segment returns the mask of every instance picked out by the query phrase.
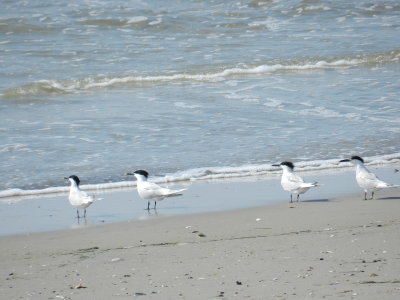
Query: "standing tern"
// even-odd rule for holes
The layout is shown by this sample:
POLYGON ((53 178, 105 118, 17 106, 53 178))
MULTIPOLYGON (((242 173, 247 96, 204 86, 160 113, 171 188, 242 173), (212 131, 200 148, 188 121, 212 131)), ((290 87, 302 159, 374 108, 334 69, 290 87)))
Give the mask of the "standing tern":
POLYGON ((137 181, 137 188, 139 196, 143 199, 148 201, 148 205, 147 210, 150 210, 150 201, 154 201, 154 210, 156 207, 157 201, 160 201, 167 197, 180 196, 182 192, 186 190, 186 189, 173 190, 168 188, 161 187, 155 183, 147 181, 149 175, 147 171, 143 170, 137 170, 132 173, 127 173, 127 175, 132 175, 136 177, 137 181))
POLYGON ((92 204, 95 200, 95 199, 94 195, 89 195, 84 191, 79 188, 80 180, 77 175, 72 175, 67 178, 64 178, 68 180, 69 180, 71 184, 70 189, 69 197, 69 201, 71 205, 77 208, 77 216, 78 220, 80 217, 79 213, 79 209, 84 209, 84 216, 82 217, 86 218, 86 208, 92 204))
POLYGON ((372 192, 371 199, 373 199, 375 191, 385 188, 391 188, 399 186, 392 185, 382 181, 374 174, 366 168, 364 164, 364 160, 359 156, 352 156, 351 159, 340 160, 340 162, 350 162, 356 166, 356 180, 358 185, 364 190, 365 194, 364 200, 367 200, 367 194, 370 190, 372 192))
POLYGON ((303 179, 299 176, 293 172, 294 168, 294 163, 285 161, 279 164, 275 164, 271 166, 281 167, 283 171, 281 181, 282 188, 286 191, 290 192, 290 199, 291 199, 290 203, 293 202, 292 198, 292 194, 297 194, 297 201, 299 201, 299 195, 304 193, 309 190, 309 189, 318 185, 317 182, 311 183, 305 183, 303 179))

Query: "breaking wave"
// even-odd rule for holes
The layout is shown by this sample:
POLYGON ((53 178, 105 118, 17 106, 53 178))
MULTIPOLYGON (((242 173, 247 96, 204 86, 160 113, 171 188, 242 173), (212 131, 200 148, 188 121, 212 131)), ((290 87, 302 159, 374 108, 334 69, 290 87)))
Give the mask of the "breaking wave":
POLYGON ((173 82, 186 81, 202 81, 206 82, 219 81, 236 76, 252 75, 291 72, 296 73, 305 71, 320 70, 332 68, 346 68, 360 66, 377 66, 390 63, 399 63, 400 59, 400 50, 396 50, 386 52, 357 56, 353 58, 338 58, 327 60, 323 60, 295 62, 284 62, 276 64, 264 64, 253 66, 238 67, 206 71, 178 73, 174 74, 138 75, 133 75, 110 77, 101 77, 78 79, 56 79, 42 80, 25 84, 21 86, 5 90, 1 92, 0 97, 4 99, 11 99, 44 95, 60 95, 72 93, 78 93, 100 89, 110 89, 118 87, 131 87, 147 85, 154 85, 173 82))
MULTIPOLYGON (((236 167, 222 167, 202 168, 192 169, 171 174, 161 177, 150 178, 152 181, 160 184, 173 183, 188 183, 192 181, 203 180, 228 180, 252 177, 267 176, 275 177, 281 174, 280 168, 272 166, 272 164, 262 164, 260 165, 248 165, 236 167)), ((11 189, 0 191, 0 201, 11 203, 25 199, 66 194, 69 190, 69 187, 50 187, 50 188, 34 190, 11 189)), ((339 163, 339 159, 331 159, 329 160, 320 160, 295 162, 296 170, 300 172, 314 171, 319 172, 327 172, 347 168, 352 165, 349 163, 339 163)), ((136 187, 136 181, 122 181, 124 182, 104 183, 84 185, 81 187, 86 190, 100 191, 105 192, 117 189, 124 189, 136 187)), ((388 165, 400 163, 400 153, 389 154, 389 155, 367 157, 365 158, 366 165, 388 165)))

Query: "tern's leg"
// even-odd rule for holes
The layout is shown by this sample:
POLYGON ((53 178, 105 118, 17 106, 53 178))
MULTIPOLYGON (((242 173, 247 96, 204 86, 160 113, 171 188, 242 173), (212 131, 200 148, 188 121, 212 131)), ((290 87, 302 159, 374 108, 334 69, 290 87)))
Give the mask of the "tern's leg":
POLYGON ((290 199, 291 199, 290 203, 294 202, 292 200, 292 194, 290 194, 290 199))
POLYGON ((156 209, 156 206, 157 202, 155 201, 154 205, 154 209, 156 209))
POLYGON ((372 194, 371 201, 374 197, 374 191, 372 191, 372 194))
POLYGON ((150 210, 150 201, 148 201, 148 205, 147 210, 150 210))
POLYGON ((77 208, 77 218, 79 219, 80 218, 79 214, 79 210, 77 208))
POLYGON ((86 218, 86 209, 84 209, 84 218, 86 218))
POLYGON ((299 193, 297 196, 297 202, 299 202, 299 193))
POLYGON ((365 192, 365 195, 364 200, 367 200, 367 192, 365 192))

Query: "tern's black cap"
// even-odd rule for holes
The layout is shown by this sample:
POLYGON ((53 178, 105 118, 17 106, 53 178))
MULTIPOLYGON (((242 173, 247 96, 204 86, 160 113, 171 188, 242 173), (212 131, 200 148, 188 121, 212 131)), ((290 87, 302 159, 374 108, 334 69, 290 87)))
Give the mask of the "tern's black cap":
POLYGON ((74 175, 72 175, 68 177, 72 179, 76 182, 77 185, 81 184, 80 183, 80 178, 79 180, 78 176, 74 175))
POLYGON ((354 160, 358 160, 362 162, 363 164, 364 162, 364 160, 359 156, 352 156, 351 159, 354 160))
POLYGON ((290 162, 287 161, 283 162, 279 165, 284 165, 292 169, 294 169, 294 164, 291 162, 290 162))
POLYGON ((149 175, 147 171, 143 170, 136 170, 136 171, 132 173, 137 174, 138 174, 143 176, 147 178, 148 178, 149 175))

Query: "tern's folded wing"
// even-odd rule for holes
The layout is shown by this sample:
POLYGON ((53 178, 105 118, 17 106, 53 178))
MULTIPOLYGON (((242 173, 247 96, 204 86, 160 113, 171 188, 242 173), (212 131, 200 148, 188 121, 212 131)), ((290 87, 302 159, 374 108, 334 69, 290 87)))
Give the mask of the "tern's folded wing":
POLYGON ((163 195, 162 190, 164 189, 160 186, 154 183, 150 182, 143 182, 140 186, 141 191, 147 193, 151 194, 155 196, 161 196, 163 195))
POLYGON ((363 172, 358 174, 357 179, 358 183, 362 186, 367 187, 375 187, 380 184, 383 183, 376 175, 371 172, 363 172))
POLYGON ((295 184, 299 184, 304 183, 304 180, 299 176, 293 173, 287 176, 287 180, 291 183, 295 184))
POLYGON ((362 178, 366 180, 368 180, 375 181, 380 179, 373 173, 371 172, 362 172, 360 176, 362 178))
POLYGON ((148 197, 161 197, 174 196, 178 195, 183 191, 186 189, 178 190, 174 190, 160 186, 155 183, 149 182, 143 182, 140 186, 140 192, 143 196, 148 197))
POLYGON ((81 194, 82 203, 86 204, 90 204, 90 203, 94 202, 95 198, 93 195, 89 195, 85 192, 80 190, 81 194))
POLYGON ((169 196, 177 196, 182 195, 182 192, 186 190, 187 189, 174 190, 166 188, 165 188, 163 192, 164 192, 164 195, 169 196))

